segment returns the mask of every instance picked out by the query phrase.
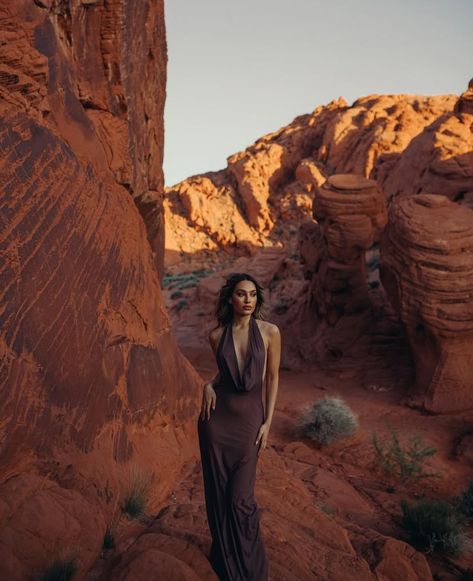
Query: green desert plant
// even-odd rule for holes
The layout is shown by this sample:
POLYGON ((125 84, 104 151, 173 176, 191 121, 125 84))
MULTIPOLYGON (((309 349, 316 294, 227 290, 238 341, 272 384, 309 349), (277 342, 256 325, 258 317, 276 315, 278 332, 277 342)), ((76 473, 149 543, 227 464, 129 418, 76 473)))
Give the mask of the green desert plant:
POLYGON ((466 489, 461 495, 459 501, 459 507, 461 511, 465 516, 469 518, 473 518, 473 478, 469 485, 466 489))
POLYGON ((425 460, 435 454, 436 449, 430 446, 425 445, 420 437, 416 435, 410 438, 407 444, 402 447, 397 434, 391 427, 390 441, 380 442, 376 433, 372 433, 372 444, 376 453, 376 457, 384 471, 393 475, 402 483, 415 479, 437 476, 437 473, 425 471, 425 460))
POLYGON ((77 569, 76 559, 74 557, 70 557, 63 560, 57 559, 52 562, 48 567, 37 579, 40 581, 69 581, 73 576, 77 569))
POLYGON ((138 519, 144 515, 150 489, 151 481, 150 476, 141 470, 134 468, 130 473, 128 490, 124 500, 122 508, 124 513, 128 514, 129 517, 133 519, 138 519))
POLYGON ((317 442, 319 445, 324 446, 350 436, 354 434, 358 427, 358 420, 355 414, 341 398, 333 397, 326 397, 303 410, 299 420, 299 426, 304 435, 317 442))
POLYGON ((402 516, 400 524, 408 533, 412 544, 418 548, 430 552, 438 551, 453 554, 458 553, 471 545, 465 530, 464 517, 448 502, 437 500, 424 499, 411 504, 406 500, 401 501, 402 516))

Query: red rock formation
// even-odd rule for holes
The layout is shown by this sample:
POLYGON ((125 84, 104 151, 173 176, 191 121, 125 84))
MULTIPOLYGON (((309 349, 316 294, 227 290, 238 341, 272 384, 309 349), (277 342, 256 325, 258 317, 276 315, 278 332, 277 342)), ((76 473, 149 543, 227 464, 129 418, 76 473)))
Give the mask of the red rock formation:
POLYGON ((101 548, 105 528, 123 501, 130 465, 147 471, 153 482, 151 501, 155 506, 162 500, 186 456, 195 452, 194 425, 196 375, 176 348, 161 296, 157 267, 162 260, 161 171, 166 53, 162 2, 35 1, 4 2, 0 10, 0 113, 1 260, 0 532, 0 577, 19 580, 37 573, 69 546, 77 550, 80 574, 84 573, 101 548))
POLYGON ((469 83, 468 88, 460 97, 455 107, 455 111, 459 116, 463 113, 469 114, 473 114, 473 79, 471 79, 469 83))
MULTIPOLYGON (((261 138, 245 150, 230 156, 225 170, 192 177, 168 189, 165 201, 167 247, 172 251, 194 252, 208 248, 232 248, 242 246, 241 252, 246 251, 248 242, 257 246, 273 244, 280 239, 291 246, 291 237, 286 228, 310 218, 314 191, 332 174, 352 173, 376 179, 390 196, 400 185, 409 187, 409 180, 403 178, 406 167, 386 190, 385 184, 393 170, 403 158, 403 153, 413 140, 444 115, 452 113, 457 98, 453 96, 425 97, 410 95, 372 95, 356 100, 351 107, 342 99, 316 109, 313 113, 296 118, 291 124, 261 138)), ((412 171, 423 172, 424 160, 419 164, 417 158, 405 161, 412 171)))
POLYGON ((236 192, 232 185, 226 178, 225 174, 216 172, 190 178, 179 184, 167 194, 164 206, 165 212, 166 234, 166 247, 168 254, 182 252, 192 253, 202 250, 215 250, 221 247, 231 247, 237 244, 242 245, 261 242, 261 238, 256 233, 247 223, 243 213, 238 204, 236 192))
POLYGON ((461 207, 442 196, 422 194, 418 196, 400 199, 391 205, 388 225, 383 236, 381 250, 381 278, 384 286, 403 322, 416 361, 416 392, 413 399, 430 410, 436 412, 459 411, 473 407, 473 373, 470 362, 473 337, 473 217, 473 211, 461 207))
POLYGON ((301 240, 301 257, 305 265, 305 272, 310 281, 306 308, 303 308, 301 326, 311 328, 312 344, 310 348, 320 352, 318 356, 323 358, 325 350, 343 350, 358 337, 366 322, 370 307, 368 292, 365 252, 379 240, 380 234, 386 222, 386 206, 384 194, 375 182, 356 175, 344 174, 331 176, 317 191, 314 200, 314 216, 319 223, 303 226, 301 240), (316 345, 322 338, 324 344, 316 345))
POLYGON ((449 111, 439 117, 412 140, 402 154, 387 172, 382 167, 377 175, 388 197, 407 196, 424 193, 445 195, 454 201, 473 208, 473 122, 472 93, 471 89, 462 95, 455 104, 454 111, 449 111))
POLYGON ((193 177, 167 189, 165 198, 166 246, 170 251, 195 252, 202 249, 219 247, 232 249, 235 245, 244 254, 251 243, 257 246, 274 244, 274 238, 280 238, 277 223, 280 217, 298 221, 311 213, 312 191, 319 181, 324 181, 320 168, 311 157, 320 145, 326 125, 339 110, 347 106, 344 99, 316 109, 313 114, 299 117, 289 126, 262 138, 250 147, 229 157, 227 169, 193 177), (271 205, 281 210, 275 212, 270 208, 270 198, 271 205), (302 182, 294 181, 294 175, 298 175, 302 182))
MULTIPOLYGON (((186 260, 188 270, 196 259, 207 261, 206 253, 198 251, 208 248, 220 248, 241 254, 254 253, 262 246, 283 245, 290 266, 271 290, 272 317, 276 316, 283 301, 278 297, 278 286, 293 287, 295 295, 302 296, 303 276, 311 279, 319 262, 321 250, 317 245, 321 235, 312 218, 312 203, 318 189, 331 175, 348 172, 376 180, 388 198, 425 192, 444 194, 461 204, 473 205, 473 118, 468 109, 470 89, 459 98, 453 95, 430 97, 411 95, 373 95, 359 99, 349 106, 343 99, 317 109, 311 114, 299 117, 291 124, 258 140, 254 145, 228 159, 228 169, 195 177, 167 190, 165 202, 167 231, 174 242, 168 254, 175 262, 186 260), (297 231, 303 223, 302 245, 299 249, 297 231), (305 263, 302 269, 297 265, 301 252, 305 263), (197 222, 198 234, 192 229, 197 222)), ((369 282, 373 287, 379 283, 377 267, 377 252, 373 250, 366 255, 370 265, 369 282)), ((278 321, 286 331, 291 332, 291 324, 298 315, 296 307, 291 307, 278 321)), ((378 296, 379 316, 394 315, 390 307, 378 296)), ((395 317, 381 334, 394 332, 395 317)), ((300 355, 299 338, 289 342, 300 355)), ((347 322, 347 328, 360 328, 347 322)), ((343 342, 350 342, 347 334, 343 342)))

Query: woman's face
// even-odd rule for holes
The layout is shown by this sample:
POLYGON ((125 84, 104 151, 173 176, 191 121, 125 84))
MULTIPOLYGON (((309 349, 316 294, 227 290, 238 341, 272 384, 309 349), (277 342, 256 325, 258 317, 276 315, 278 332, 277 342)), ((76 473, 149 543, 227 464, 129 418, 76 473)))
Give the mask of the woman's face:
POLYGON ((230 303, 233 307, 234 313, 240 315, 247 315, 253 313, 256 307, 257 301, 257 292, 255 284, 252 281, 244 280, 236 284, 233 291, 230 301, 230 303))

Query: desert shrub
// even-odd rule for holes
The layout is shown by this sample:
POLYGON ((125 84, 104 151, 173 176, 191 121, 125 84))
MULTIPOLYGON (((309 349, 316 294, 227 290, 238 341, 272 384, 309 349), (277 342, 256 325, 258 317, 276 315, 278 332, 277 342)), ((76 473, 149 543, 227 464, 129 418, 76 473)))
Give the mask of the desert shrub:
POLYGON ((430 446, 425 445, 419 436, 415 436, 411 437, 406 445, 402 446, 395 431, 391 429, 390 441, 380 442, 376 433, 372 433, 372 444, 376 454, 377 459, 384 471, 393 475, 398 479, 400 483, 404 483, 409 480, 437 476, 437 473, 426 471, 425 460, 435 454, 436 449, 430 446))
POLYGON ((459 501, 459 507, 461 511, 465 516, 469 518, 473 518, 473 478, 465 491, 461 495, 459 501))
POLYGON ((123 503, 122 509, 131 519, 138 519, 144 515, 150 489, 151 481, 148 475, 141 471, 134 468, 130 474, 128 490, 123 503))
POLYGON ((304 435, 317 442, 319 445, 324 446, 350 436, 354 434, 358 427, 358 420, 355 414, 342 399, 335 397, 327 397, 318 401, 311 406, 304 409, 299 420, 299 426, 304 435))
POLYGON ((37 578, 40 581, 69 581, 73 576, 77 569, 76 561, 74 557, 70 557, 70 558, 63 560, 58 559, 52 562, 50 566, 37 578))
POLYGON ((464 517, 448 502, 437 500, 424 499, 413 503, 406 501, 401 501, 402 516, 400 524, 408 533, 412 544, 418 548, 428 552, 439 551, 453 554, 458 553, 469 546, 469 540, 466 534, 464 523, 464 517))

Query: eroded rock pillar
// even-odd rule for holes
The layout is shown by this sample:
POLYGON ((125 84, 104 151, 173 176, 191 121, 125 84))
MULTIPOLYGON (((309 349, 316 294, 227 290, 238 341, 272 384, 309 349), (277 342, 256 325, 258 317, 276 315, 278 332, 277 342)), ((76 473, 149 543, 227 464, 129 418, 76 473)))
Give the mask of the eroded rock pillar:
POLYGON ((317 335, 323 336, 326 349, 341 349, 350 344, 358 337, 364 326, 363 321, 369 320, 370 305, 368 284, 366 278, 365 252, 379 240, 380 234, 386 222, 386 207, 384 194, 375 181, 354 174, 341 174, 332 176, 316 191, 313 210, 317 224, 307 225, 301 230, 301 253, 306 266, 306 274, 311 280, 309 290, 309 308, 311 317, 315 317, 317 324, 317 335), (338 332, 330 334, 330 330, 336 327, 338 332), (310 240, 314 241, 312 245, 306 242, 310 240))
POLYGON ((454 203, 444 196, 428 194, 421 194, 414 197, 398 199, 390 207, 389 222, 382 239, 380 272, 383 285, 402 321, 415 359, 416 369, 416 380, 413 401, 434 412, 451 412, 473 407, 473 367, 471 363, 471 355, 473 347, 473 211, 454 203))

